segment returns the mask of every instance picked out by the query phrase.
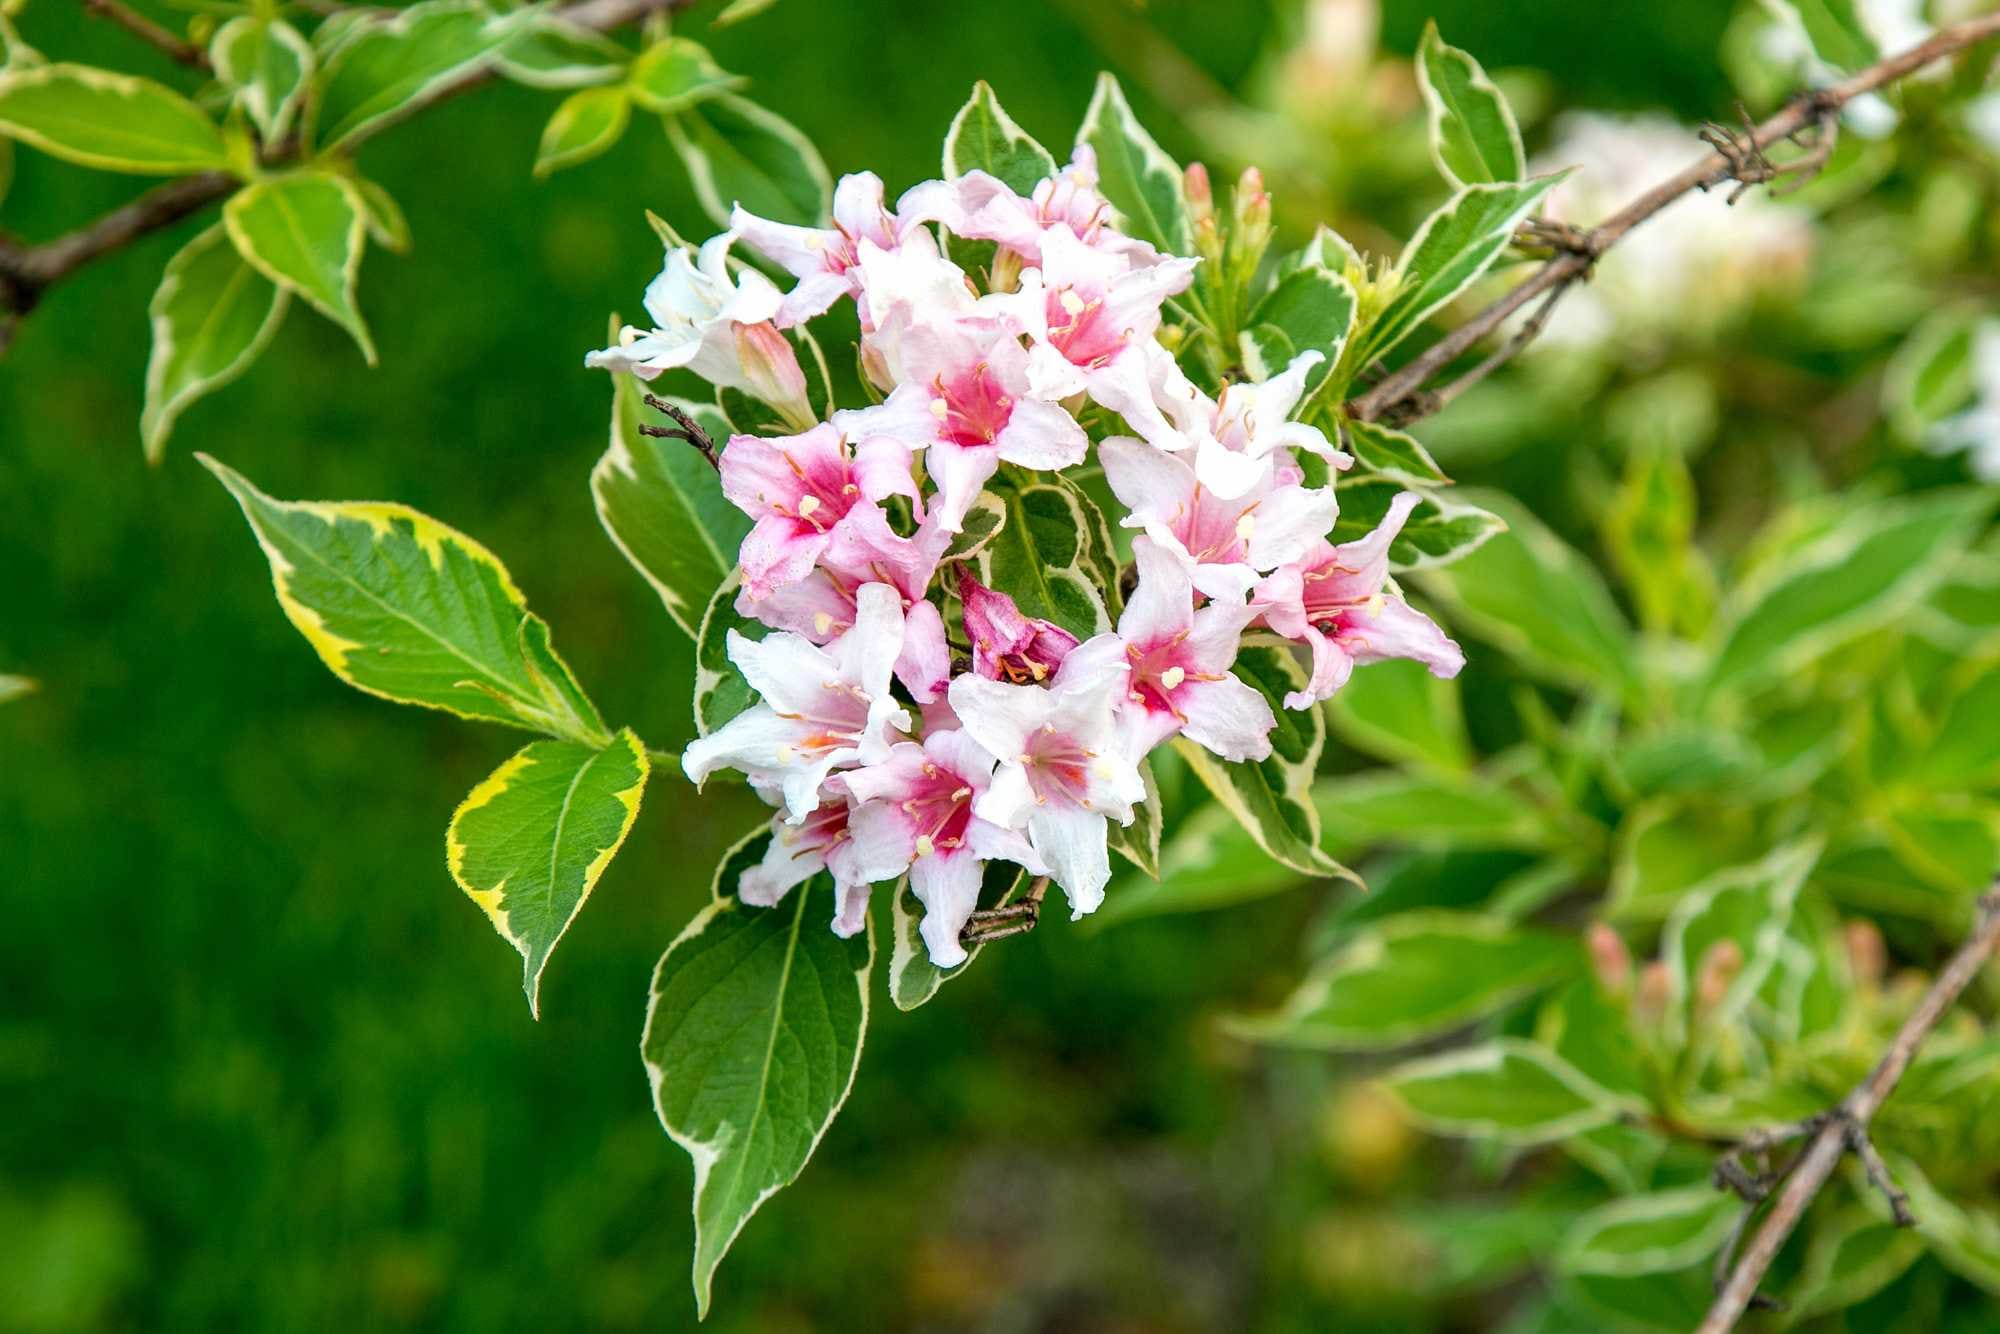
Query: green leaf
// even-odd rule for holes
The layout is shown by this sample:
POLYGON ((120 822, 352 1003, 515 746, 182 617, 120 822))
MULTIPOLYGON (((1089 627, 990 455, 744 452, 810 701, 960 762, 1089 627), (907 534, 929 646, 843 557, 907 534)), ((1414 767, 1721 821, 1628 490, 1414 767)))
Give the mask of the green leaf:
POLYGON ((497 17, 476 0, 427 0, 357 27, 326 60, 316 99, 316 141, 322 152, 379 132, 424 105, 439 91, 492 62, 536 20, 537 12, 525 9, 497 17))
POLYGON ((622 81, 633 58, 632 53, 604 34, 567 21, 552 13, 541 12, 528 29, 507 45, 495 63, 499 71, 513 82, 544 89, 562 90, 622 81))
POLYGON ((257 358, 282 322, 288 294, 241 260, 219 223, 198 234, 169 261, 149 307, 153 339, 146 375, 146 399, 139 426, 147 460, 157 463, 179 414, 198 398, 232 381, 257 358))
POLYGON ((1925 1238, 1915 1229, 1902 1228, 1887 1220, 1877 1218, 1858 1206, 1849 1206, 1830 1219, 1817 1222, 1813 1228, 1801 1272, 1792 1287, 1791 1305, 1801 1317, 1842 1311, 1869 1299, 1900 1277, 1925 1251, 1925 1238))
POLYGON ((1540 847, 1551 836, 1537 808, 1505 786, 1480 775, 1427 774, 1381 770, 1320 781, 1311 788, 1311 798, 1331 847, 1345 851, 1388 841, 1426 847, 1540 847))
POLYGON ((718 869, 713 902, 693 919, 660 960, 653 979, 642 1050, 661 1123, 695 1163, 693 1283, 699 1314, 709 1311, 713 1273, 746 1222, 767 1197, 797 1177, 853 1086, 869 1013, 868 977, 874 954, 873 925, 855 939, 839 940, 825 926, 834 911, 832 880, 822 872, 774 908, 746 908, 735 895, 736 877, 760 860, 771 834, 761 830, 730 851, 718 869))
POLYGON ((524 961, 524 985, 532 1013, 539 1018, 539 985, 546 962, 630 831, 651 768, 643 744, 627 728, 601 748, 552 739, 533 742, 516 753, 471 791, 454 815, 446 835, 447 863, 456 882, 487 915, 500 935, 520 952, 524 961))
MULTIPOLYGON (((1474 552, 1506 527, 1505 521, 1483 508, 1419 490, 1421 498, 1390 545, 1390 565, 1398 571, 1418 570, 1454 562, 1474 552)), ((1372 475, 1337 482, 1340 511, 1330 540, 1339 543, 1355 540, 1374 530, 1397 495, 1410 488, 1399 482, 1372 475)))
POLYGON ((1838 71, 1852 72, 1873 63, 1881 54, 1869 32, 1856 0, 1772 0, 1776 6, 1794 17, 1819 58, 1838 71))
POLYGON ((1594 976, 1579 977, 1549 999, 1537 1016, 1535 1038, 1594 1081, 1610 1090, 1644 1099, 1649 1087, 1645 1065, 1633 1027, 1631 1008, 1627 998, 1610 994, 1594 976))
POLYGON ((746 20, 764 12, 775 4, 777 0, 731 0, 710 22, 711 28, 724 28, 746 20))
POLYGON ((328 171, 309 170, 255 182, 238 192, 224 204, 223 222, 239 254, 268 278, 304 299, 351 334, 371 366, 377 363, 376 351, 355 301, 355 284, 366 240, 367 206, 349 180, 328 171))
POLYGON ((1319 390, 1338 363, 1356 319, 1358 297, 1346 277, 1322 267, 1305 266, 1280 279, 1253 310, 1248 320, 1254 326, 1270 326, 1282 332, 1295 353, 1317 350, 1325 359, 1307 374, 1308 394, 1295 415, 1303 420, 1309 418, 1319 390))
POLYGON ((1564 1241, 1557 1262, 1565 1272, 1625 1277, 1682 1269, 1708 1257, 1724 1242, 1742 1206, 1735 1194, 1704 1184, 1623 1198, 1582 1213, 1564 1241))
POLYGON ((1401 254, 1395 272, 1400 284, 1394 295, 1369 327, 1354 364, 1358 369, 1387 353, 1423 322, 1482 276, 1506 249, 1518 225, 1562 177, 1551 175, 1524 182, 1468 184, 1426 219, 1401 254))
POLYGON ((408 222, 396 200, 378 183, 360 176, 352 176, 351 180, 364 205, 369 235, 379 244, 398 254, 406 253, 411 246, 412 238, 408 222))
POLYGON ((1096 154, 1100 191, 1120 216, 1126 231, 1166 252, 1183 255, 1193 253, 1192 236, 1186 211, 1181 168, 1158 145, 1137 121, 1115 77, 1101 72, 1076 143, 1090 146, 1096 154))
POLYGON ((662 114, 676 113, 721 94, 741 89, 749 80, 722 70, 705 47, 685 37, 667 37, 644 50, 632 64, 628 84, 632 100, 647 110, 662 114))
POLYGON ((1157 880, 1160 875, 1161 844, 1163 815, 1158 786, 1149 760, 1142 759, 1138 767, 1145 789, 1145 801, 1135 808, 1135 819, 1127 827, 1109 821, 1107 844, 1146 876, 1157 880))
POLYGON ((1382 1050, 1400 1047, 1457 1029, 1540 990, 1576 970, 1581 960, 1574 942, 1563 936, 1517 927, 1489 917, 1439 911, 1411 911, 1356 933, 1316 969, 1276 1013, 1235 1023, 1234 1030, 1259 1041, 1328 1050, 1382 1050))
POLYGON ((1290 650, 1248 644, 1241 649, 1232 670, 1238 678, 1264 695, 1277 722, 1270 735, 1272 754, 1264 760, 1228 763, 1182 738, 1175 741, 1176 749, 1220 804, 1239 821, 1263 850, 1282 864, 1304 875, 1356 877, 1323 849, 1318 813, 1311 799, 1312 780, 1324 742, 1324 718, 1318 709, 1298 711, 1283 708, 1283 696, 1306 686, 1306 672, 1290 650))
POLYGON ((1341 427, 1344 445, 1360 467, 1370 474, 1406 486, 1420 487, 1447 484, 1451 481, 1421 443, 1405 432, 1375 422, 1342 420, 1341 427))
POLYGON ((561 169, 582 163, 604 154, 620 140, 630 120, 632 96, 623 86, 585 88, 571 94, 559 105, 543 129, 533 173, 539 180, 561 169))
POLYGON ((1006 504, 991 492, 981 491, 963 518, 960 532, 952 537, 940 563, 968 560, 984 550, 1005 526, 1008 512, 1006 504))
POLYGON ((1261 383, 1282 373, 1295 357, 1296 350, 1287 334, 1275 325, 1263 324, 1244 329, 1238 336, 1239 351, 1245 372, 1253 383, 1261 383))
POLYGON ((1418 662, 1398 659, 1375 663, 1357 671, 1327 703, 1327 712, 1335 733, 1345 743, 1376 758, 1458 772, 1469 768, 1472 758, 1455 682, 1437 678, 1418 662))
POLYGON ((1526 174, 1525 157, 1519 130, 1504 96, 1471 55, 1442 41, 1434 19, 1426 24, 1416 57, 1416 71, 1428 110, 1431 153, 1445 179, 1455 187, 1480 183, 1517 182, 1526 174))
POLYGON ((1663 927, 1660 955, 1669 972, 1668 1032, 1683 1035, 1693 1019, 1694 989, 1703 962, 1719 942, 1732 942, 1740 952, 1741 967, 1722 998, 1699 1019, 1711 1031, 1731 1021, 1756 994, 1780 956, 1799 890, 1818 859, 1819 844, 1809 841, 1783 845, 1760 861, 1720 872, 1684 893, 1663 927))
POLYGON ((1946 1267, 1991 1294, 2000 1294, 2000 1211, 1983 1202, 1961 1202, 1942 1194, 1912 1160, 1898 1156, 1889 1161, 1891 1175, 1908 1195, 1917 1230, 1946 1267))
POLYGON ((2000 782, 2000 666, 1988 665, 1947 705, 1933 741, 1916 766, 1916 778, 1938 789, 1988 787, 2000 782))
MULTIPOLYGON (((935 995, 944 982, 961 975, 984 948, 984 941, 968 946, 966 960, 951 969, 941 969, 932 963, 919 931, 925 909, 908 887, 907 878, 897 881, 892 894, 892 943, 888 982, 891 999, 899 1010, 906 1011, 919 1007, 935 995)), ((997 859, 986 863, 980 898, 981 907, 992 908, 1011 903, 1027 890, 1031 882, 1024 869, 997 859)))
POLYGON ((686 167, 698 200, 716 224, 727 226, 732 204, 773 221, 810 226, 822 222, 831 204, 831 180, 817 149, 798 129, 778 115, 739 96, 724 92, 665 119, 666 133, 686 167))
MULTIPOLYGON (((658 594, 668 614, 690 639, 696 636, 712 596, 736 568, 736 554, 751 522, 723 497, 716 472, 696 449, 679 440, 644 436, 639 430, 643 413, 639 388, 629 376, 612 376, 613 398, 609 447, 591 473, 591 487, 600 520, 613 542, 658 594)), ((727 435, 715 408, 683 402, 680 406, 719 439, 727 435)))
POLYGON ((1600 686, 1624 692, 1632 673, 1630 631, 1596 568, 1516 503, 1489 492, 1478 499, 1499 514, 1509 530, 1490 537, 1481 547, 1453 564, 1426 572, 1423 586, 1454 607, 1453 624, 1464 625, 1507 651, 1519 664, 1545 680, 1572 687, 1600 686))
POLYGON ((1058 167, 1050 153, 1012 119, 1000 105, 992 88, 983 80, 976 83, 970 97, 951 122, 943 148, 942 175, 949 180, 974 170, 986 171, 1021 196, 1028 196, 1038 183, 1055 175, 1058 167))
POLYGON ((1936 424, 1970 405, 1977 391, 1972 365, 1979 324, 1971 311, 1946 310, 1918 325, 1890 360, 1883 375, 1883 404, 1896 428, 1909 440, 1921 441, 1936 424))
POLYGON ((1136 871, 1121 875, 1108 893, 1104 906, 1087 920, 1087 929, 1102 929, 1128 920, 1231 906, 1288 891, 1303 883, 1299 872, 1269 856, 1233 812, 1220 804, 1207 804, 1177 822, 1175 831, 1162 841, 1157 878, 1136 871))
POLYGON ((1400 851, 1369 862, 1366 891, 1347 896, 1327 921, 1311 949, 1322 954, 1365 927, 1423 909, 1446 909, 1479 912, 1496 919, 1509 917, 1497 901, 1525 876, 1535 875, 1539 867, 1524 853, 1503 849, 1451 849, 1435 851, 1400 851))
POLYGON ((692 711, 699 735, 708 736, 758 701, 759 697, 727 654, 727 636, 731 629, 755 641, 763 638, 765 627, 734 610, 740 582, 740 572, 732 570, 717 588, 706 608, 696 633, 696 671, 692 711))
POLYGON ((219 128, 199 107, 173 90, 152 81, 83 65, 61 63, 8 69, 0 73, 0 132, 66 161, 96 169, 140 174, 175 175, 229 168, 231 159, 219 128))
POLYGON ((1992 489, 1966 488, 1931 492, 1907 500, 1879 503, 1853 513, 1837 529, 1773 562, 1733 595, 1724 609, 1722 639, 1707 680, 1711 689, 1747 686, 1772 677, 1793 675, 1814 659, 1861 634, 1889 624, 1925 598, 1974 539, 1998 498, 1992 489))
POLYGON ((279 18, 245 16, 230 20, 218 29, 210 45, 210 57, 217 76, 252 120, 265 144, 274 144, 285 138, 310 81, 316 63, 312 45, 290 24, 279 18))
POLYGON ((337 676, 364 692, 469 718, 529 728, 600 747, 610 739, 566 668, 545 643, 546 627, 527 610, 524 598, 499 560, 474 540, 406 506, 379 502, 281 502, 268 497, 239 474, 206 455, 196 455, 237 500, 271 565, 276 596, 287 617, 337 676))
POLYGON ((1020 483, 1004 475, 996 477, 989 487, 1006 508, 1005 524, 977 556, 982 583, 1008 591, 1023 614, 1056 623, 1082 639, 1110 630, 1112 622, 1104 593, 1092 573, 1095 561, 1090 523, 1080 491, 1054 482, 1020 483))
POLYGON ((1438 1133, 1484 1138, 1512 1144, 1535 1144, 1564 1138, 1614 1121, 1627 1106, 1541 1045, 1516 1038, 1504 1038, 1405 1064, 1385 1075, 1384 1082, 1404 1103, 1419 1122, 1438 1133))
POLYGON ((1660 800, 1640 804, 1627 813, 1616 834, 1610 882, 1609 914, 1622 920, 1661 920, 1678 904, 1686 891, 1711 875, 1754 854, 1751 831, 1719 818, 1711 810, 1660 800))

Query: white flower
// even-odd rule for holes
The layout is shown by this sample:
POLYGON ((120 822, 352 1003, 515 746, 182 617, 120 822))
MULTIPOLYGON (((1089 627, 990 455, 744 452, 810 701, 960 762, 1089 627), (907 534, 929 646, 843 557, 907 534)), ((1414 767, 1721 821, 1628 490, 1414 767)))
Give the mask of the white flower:
MULTIPOLYGON (((647 287, 643 302, 656 327, 649 331, 626 325, 617 345, 587 354, 586 365, 631 373, 647 381, 670 369, 688 369, 714 384, 762 396, 774 378, 768 367, 745 365, 745 350, 767 355, 769 339, 752 339, 748 350, 738 328, 766 324, 778 313, 783 297, 774 284, 752 268, 729 272, 728 253, 737 235, 728 231, 705 242, 697 252, 685 246, 668 250, 662 270, 647 287)), ((786 355, 793 355, 780 337, 786 355)))

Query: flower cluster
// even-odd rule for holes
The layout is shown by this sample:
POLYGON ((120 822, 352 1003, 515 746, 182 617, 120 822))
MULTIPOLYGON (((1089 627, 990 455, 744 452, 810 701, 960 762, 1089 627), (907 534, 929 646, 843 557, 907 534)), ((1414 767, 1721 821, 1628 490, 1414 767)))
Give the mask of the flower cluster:
POLYGON ((1351 462, 1317 428, 1290 418, 1321 355, 1306 352, 1268 381, 1203 392, 1158 337, 1167 303, 1190 286, 1199 260, 1169 255, 1117 228, 1086 147, 1071 162, 1024 195, 982 171, 918 185, 890 206, 878 177, 858 173, 839 182, 829 229, 783 225, 736 210, 730 230, 699 248, 675 248, 645 298, 655 329, 633 330, 589 361, 648 378, 679 368, 764 401, 793 435, 733 434, 719 458, 723 494, 755 523, 741 547, 737 613, 770 629, 761 640, 731 630, 727 655, 761 701, 686 749, 683 766, 694 781, 731 767, 779 809, 767 859, 739 882, 743 901, 768 905, 823 868, 837 884, 836 933, 861 929, 870 885, 904 876, 926 911, 921 932, 936 965, 962 962, 961 931, 977 906, 985 861, 1002 858, 1059 884, 1076 916, 1096 908, 1109 881, 1108 821, 1129 824, 1147 792, 1139 769, 1149 750, 1176 736, 1231 763, 1268 757, 1274 701, 1231 672, 1246 633, 1310 650, 1310 683, 1281 704, 1310 709, 1341 686, 1357 663, 1411 656, 1448 677, 1463 663, 1458 647, 1401 599, 1388 577, 1388 546, 1418 497, 1402 496, 1375 532, 1338 546, 1329 541, 1338 509, 1331 484, 1310 485, 1304 454, 1322 481, 1351 462), (1080 469, 1093 458, 1123 510, 1136 580, 1114 627, 1090 637, 1028 614, 954 545, 995 475, 1080 469), (817 420, 788 331, 849 298, 860 321, 859 365, 880 401, 817 420), (797 279, 788 293, 731 254, 739 243, 797 279), (946 254, 982 246, 977 278, 946 254))

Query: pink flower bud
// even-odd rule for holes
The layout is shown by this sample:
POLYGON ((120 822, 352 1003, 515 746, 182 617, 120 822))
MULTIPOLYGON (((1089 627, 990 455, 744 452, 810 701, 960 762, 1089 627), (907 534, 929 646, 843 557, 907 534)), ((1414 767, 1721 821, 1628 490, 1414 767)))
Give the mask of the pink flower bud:
POLYGON ((1270 237, 1272 208, 1270 195, 1266 190, 1259 170, 1252 166, 1246 168, 1240 177, 1232 200, 1235 226, 1240 235, 1239 243, 1245 250, 1262 248, 1270 237))
POLYGON ((750 393, 779 411, 789 423, 803 430, 815 425, 816 417, 808 400, 805 376, 790 342, 769 321, 754 324, 734 323, 733 328, 737 353, 750 393))
POLYGON ((1208 171, 1202 163, 1196 162, 1186 167, 1184 175, 1184 196, 1188 204, 1192 236, 1197 254, 1212 264, 1221 262, 1224 246, 1208 171))
POLYGON ((1714 943, 1705 953, 1698 970, 1694 990, 1694 1006, 1696 1015, 1706 1015, 1722 1003, 1730 987, 1741 973, 1744 957, 1740 946, 1733 940, 1724 939, 1714 943))
POLYGON ((1024 616, 1010 596, 979 584, 967 569, 961 568, 959 594, 964 610, 964 626, 973 651, 973 670, 980 677, 1018 684, 1043 682, 1049 679, 1079 639, 1055 623, 1024 616))
POLYGON ((1844 931, 1851 972, 1856 982, 1866 986, 1878 985, 1887 971, 1887 952, 1881 932, 1871 921, 1856 919, 1845 924, 1844 931))
POLYGON ((1671 976, 1664 962, 1653 959, 1640 971, 1634 1001, 1634 1015, 1640 1022, 1649 1026, 1657 1025, 1664 1016, 1671 991, 1671 976))
POLYGON ((1586 943, 1592 969, 1602 986, 1613 995, 1623 995, 1631 984, 1631 957, 1621 937, 1607 924, 1600 922, 1592 925, 1586 935, 1586 943))

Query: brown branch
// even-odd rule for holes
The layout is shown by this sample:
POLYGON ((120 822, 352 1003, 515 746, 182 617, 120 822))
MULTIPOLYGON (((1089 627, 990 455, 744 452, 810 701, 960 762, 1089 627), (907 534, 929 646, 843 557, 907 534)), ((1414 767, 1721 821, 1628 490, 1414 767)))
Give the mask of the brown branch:
MULTIPOLYGON (((1734 180, 1736 168, 1762 159, 1763 151, 1817 124, 1826 124, 1851 100, 1894 82, 1936 61, 2000 34, 2000 14, 1991 14, 1940 29, 1925 41, 1841 81, 1793 100, 1734 144, 1729 154, 1714 152, 1638 197, 1618 212, 1581 234, 1580 244, 1554 256, 1528 278, 1345 406, 1350 417, 1374 421, 1417 394, 1424 384, 1540 294, 1568 285, 1587 273, 1594 262, 1626 234, 1686 194, 1734 180)), ((1773 170, 1776 175, 1800 169, 1789 163, 1773 170)), ((1423 415, 1399 408, 1403 422, 1423 415)))
POLYGON ((1810 1126, 1813 1138, 1801 1155, 1778 1174, 1786 1186, 1759 1230, 1734 1265, 1697 1334, 1724 1334, 1757 1299, 1757 1285, 1809 1205, 1847 1152, 1855 1152, 1875 1186, 1884 1192, 1899 1225, 1911 1223, 1906 1197, 1895 1186, 1867 1134, 1868 1125, 1911 1064, 1925 1039, 1979 972, 2000 942, 2000 880, 1980 899, 1977 922, 1970 936, 1950 959, 1898 1031, 1870 1075, 1826 1115, 1751 1138, 1761 1148, 1810 1126))
POLYGON ((179 37, 161 25, 132 9, 121 0, 83 0, 86 10, 95 16, 108 19, 177 62, 198 69, 208 69, 211 63, 202 48, 179 37))
POLYGON ((992 908, 973 911, 960 934, 961 944, 968 947, 1032 931, 1038 925, 1040 908, 1050 883, 1050 876, 1037 876, 1021 898, 992 908))
MULTIPOLYGON (((206 172, 169 181, 82 227, 33 247, 0 233, 0 355, 4 355, 20 318, 32 310, 49 288, 81 267, 152 232, 168 226, 229 195, 237 186, 234 178, 223 172, 206 172)), ((567 22, 596 31, 607 31, 631 24, 652 13, 683 7, 691 0, 585 0, 556 12, 567 22)), ((157 30, 146 39, 159 47, 160 39, 179 41, 115 0, 84 0, 94 10, 145 36, 134 22, 157 30)), ((480 84, 493 75, 488 65, 441 89, 420 105, 427 106, 480 84)), ((296 138, 268 147, 263 158, 269 166, 298 161, 299 145, 296 138)), ((360 131, 347 142, 349 149, 393 123, 386 121, 360 131)), ((163 45, 176 59, 185 58, 163 45)))
POLYGON ((719 452, 711 436, 693 417, 671 401, 647 392, 643 397, 647 405, 664 414, 677 424, 672 428, 642 423, 638 428, 640 434, 651 437, 679 439, 696 449, 718 474, 720 470, 719 452))

